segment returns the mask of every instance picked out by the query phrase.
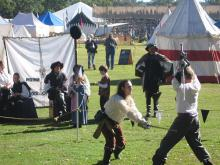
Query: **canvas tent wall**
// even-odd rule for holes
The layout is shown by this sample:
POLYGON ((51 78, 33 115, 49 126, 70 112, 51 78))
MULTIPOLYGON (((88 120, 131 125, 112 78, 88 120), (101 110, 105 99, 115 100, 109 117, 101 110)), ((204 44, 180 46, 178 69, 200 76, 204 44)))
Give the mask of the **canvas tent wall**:
POLYGON ((13 31, 12 24, 6 23, 8 24, 0 24, 0 60, 3 60, 6 65, 6 57, 4 45, 3 37, 12 37, 13 35, 13 31))
POLYGON ((25 26, 33 38, 34 37, 44 37, 49 36, 49 26, 44 24, 38 20, 34 14, 32 13, 23 13, 19 12, 12 21, 12 24, 17 25, 25 25, 25 26))
POLYGON ((69 34, 64 34, 52 37, 25 38, 5 38, 5 41, 7 53, 7 58, 9 70, 9 73, 12 74, 16 72, 20 73, 21 79, 27 81, 33 91, 32 92, 35 104, 38 107, 43 107, 48 106, 48 99, 45 91, 44 90, 44 84, 43 82, 46 75, 51 71, 50 66, 53 62, 58 61, 64 63, 64 67, 62 70, 67 76, 69 79, 72 73, 72 69, 75 64, 75 54, 74 41, 69 34))
POLYGON ((209 17, 200 4, 197 0, 181 0, 177 5, 176 9, 164 24, 158 32, 156 36, 156 44, 159 48, 159 52, 166 55, 169 58, 174 61, 178 61, 180 52, 180 44, 184 44, 184 50, 187 52, 189 61, 197 74, 201 82, 218 82, 220 73, 220 46, 219 48, 220 40, 220 30, 213 24, 213 20, 209 17))
POLYGON ((13 25, 13 37, 31 37, 31 35, 25 27, 24 25, 13 25))
POLYGON ((40 14, 39 20, 43 23, 49 26, 50 30, 50 33, 60 33, 64 32, 64 24, 62 20, 57 17, 52 13, 48 11, 46 12, 41 15, 40 14))

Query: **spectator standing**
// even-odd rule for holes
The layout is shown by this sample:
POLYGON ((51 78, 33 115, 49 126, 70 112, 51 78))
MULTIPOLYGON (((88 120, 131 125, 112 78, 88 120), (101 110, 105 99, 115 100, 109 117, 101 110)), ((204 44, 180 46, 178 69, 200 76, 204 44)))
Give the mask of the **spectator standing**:
POLYGON ((76 65, 73 67, 73 71, 74 73, 70 78, 70 79, 68 87, 68 94, 70 95, 71 99, 71 103, 72 119, 73 127, 76 127, 77 125, 77 110, 79 110, 79 126, 87 124, 88 118, 88 107, 87 105, 88 99, 91 93, 90 87, 90 83, 85 73, 82 65, 76 65))
POLYGON ((106 102, 106 100, 107 102, 110 96, 110 79, 108 73, 108 68, 106 66, 102 65, 99 68, 100 73, 102 77, 100 81, 98 82, 99 90, 98 94, 100 95, 100 107, 103 112, 104 112, 104 106, 106 102))
POLYGON ((114 64, 115 50, 117 46, 117 43, 115 39, 114 39, 112 34, 109 34, 108 38, 106 38, 105 42, 104 42, 106 54, 106 64, 108 67, 108 68, 112 69, 114 68, 114 64))
POLYGON ((97 53, 97 46, 96 42, 91 38, 94 36, 90 35, 88 38, 88 39, 85 44, 85 48, 87 49, 88 59, 88 68, 89 70, 92 66, 94 70, 96 69, 95 62, 95 53, 97 53))

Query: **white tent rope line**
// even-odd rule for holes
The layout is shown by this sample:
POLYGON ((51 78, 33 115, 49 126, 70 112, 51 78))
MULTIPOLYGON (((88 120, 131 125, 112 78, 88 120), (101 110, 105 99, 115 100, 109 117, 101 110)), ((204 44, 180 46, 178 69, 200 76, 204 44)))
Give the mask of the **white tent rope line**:
POLYGON ((218 57, 216 53, 216 49, 214 44, 210 44, 211 49, 210 47, 211 51, 210 49, 212 57, 214 62, 215 70, 216 73, 215 74, 216 80, 217 78, 217 82, 219 85, 219 80, 218 75, 219 77, 218 72, 218 67, 217 62, 218 60, 219 62, 218 57))
MULTIPOLYGON (((10 38, 14 39, 18 39, 29 38, 30 40, 30 37, 14 37, 6 36, 8 37, 4 36, 6 37, 2 37, 4 38, 8 39, 6 38, 12 39, 10 38)), ((63 32, 65 33, 57 33, 54 35, 52 37, 61 36, 65 35, 66 34, 70 34, 67 32, 63 32)), ((46 36, 42 37, 31 37, 32 39, 36 39, 41 38, 39 39, 46 38, 52 38, 50 37, 52 36, 46 36)))

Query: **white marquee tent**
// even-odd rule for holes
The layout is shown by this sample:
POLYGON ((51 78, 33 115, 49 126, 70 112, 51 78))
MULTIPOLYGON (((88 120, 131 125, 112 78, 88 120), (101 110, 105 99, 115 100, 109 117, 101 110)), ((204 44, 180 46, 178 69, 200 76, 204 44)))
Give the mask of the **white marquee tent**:
POLYGON ((156 36, 156 44, 159 48, 159 52, 165 55, 169 58, 174 61, 178 61, 180 52, 180 44, 183 44, 184 49, 187 53, 188 59, 198 76, 201 82, 219 82, 220 74, 220 30, 214 25, 212 20, 205 11, 200 4, 198 0, 181 0, 178 4, 175 11, 172 14, 167 20, 158 32, 156 36))
POLYGON ((49 36, 49 26, 44 24, 36 18, 36 16, 32 13, 23 13, 19 12, 12 21, 12 24, 17 25, 25 25, 25 26, 33 38, 34 37, 44 37, 49 36))
POLYGON ((155 44, 156 35, 157 33, 163 25, 167 20, 172 13, 170 9, 168 8, 167 12, 165 13, 157 26, 154 31, 153 34, 149 40, 148 43, 152 43, 155 44))
POLYGON ((3 60, 5 64, 6 56, 5 48, 4 43, 4 42, 3 38, 6 37, 31 37, 30 33, 29 33, 23 25, 12 25, 11 23, 6 23, 8 22, 1 24, 0 22, 0 60, 3 60))
POLYGON ((72 18, 74 18, 77 14, 78 13, 83 12, 88 18, 94 22, 98 22, 102 21, 102 19, 93 17, 92 15, 93 11, 92 12, 93 8, 82 2, 77 2, 79 3, 76 3, 63 9, 58 11, 52 14, 54 14, 55 15, 65 22, 68 23, 68 21, 72 20, 72 18))

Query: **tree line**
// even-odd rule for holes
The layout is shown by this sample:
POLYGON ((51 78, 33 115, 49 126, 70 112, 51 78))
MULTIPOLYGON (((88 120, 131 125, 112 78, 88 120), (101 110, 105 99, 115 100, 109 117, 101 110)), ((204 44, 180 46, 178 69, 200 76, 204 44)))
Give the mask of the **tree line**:
MULTIPOLYGON (((51 12, 57 11, 73 4, 79 2, 79 0, 0 0, 0 15, 5 18, 14 18, 15 15, 19 12, 32 12, 36 14, 40 14, 45 11, 53 11, 51 12)), ((96 5, 99 6, 115 6, 136 5, 163 5, 174 4, 178 2, 180 0, 151 0, 151 1, 147 3, 142 0, 80 0, 80 1, 85 3, 90 6, 96 5)), ((220 0, 205 0, 205 3, 210 4, 220 4, 220 0)))

